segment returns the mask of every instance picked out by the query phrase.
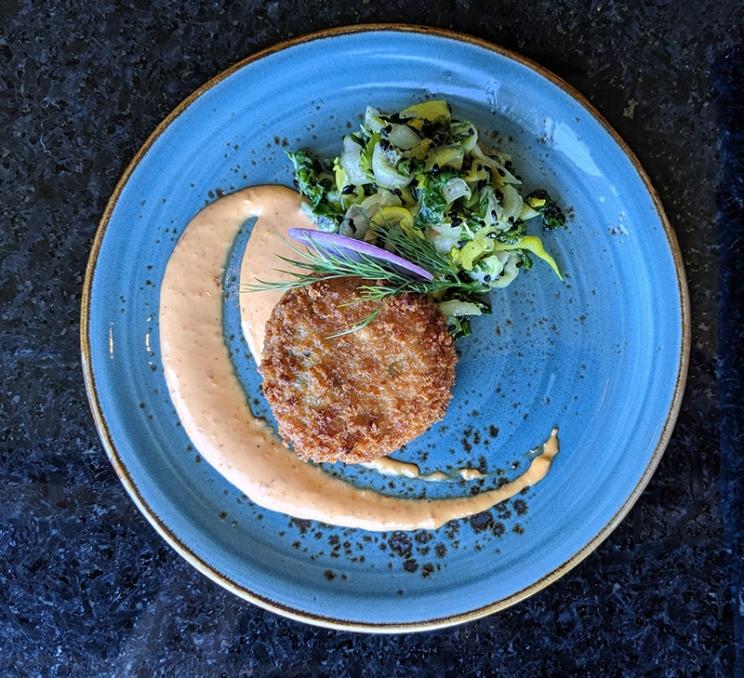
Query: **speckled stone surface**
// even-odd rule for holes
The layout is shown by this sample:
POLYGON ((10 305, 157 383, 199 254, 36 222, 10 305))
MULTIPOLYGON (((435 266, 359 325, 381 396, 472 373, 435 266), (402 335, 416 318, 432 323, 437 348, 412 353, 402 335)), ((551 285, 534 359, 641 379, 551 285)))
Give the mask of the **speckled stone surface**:
MULTIPOLYGON (((719 455, 719 394, 716 365, 725 382, 731 365, 718 356, 718 254, 715 197, 720 176, 719 129, 711 71, 742 35, 744 12, 740 3, 572 1, 549 3, 472 1, 343 3, 251 2, 230 4, 139 0, 112 3, 0 1, 0 369, 0 675, 261 675, 540 675, 608 672, 612 675, 730 675, 744 671, 739 643, 744 639, 744 594, 741 590, 741 439, 727 433, 719 455), (682 413, 668 451, 646 492, 620 528, 588 559, 552 587, 501 614, 453 629, 417 635, 375 637, 311 628, 250 606, 219 588, 178 558, 141 517, 119 484, 98 441, 85 398, 79 361, 78 313, 87 250, 104 205, 126 163, 162 117, 200 84, 233 62, 280 39, 336 25, 385 20, 428 24, 469 32, 530 56, 570 81, 596 105, 636 151, 661 194, 684 251, 693 308, 691 368, 682 413)), ((729 423, 742 420, 724 401, 729 423)))

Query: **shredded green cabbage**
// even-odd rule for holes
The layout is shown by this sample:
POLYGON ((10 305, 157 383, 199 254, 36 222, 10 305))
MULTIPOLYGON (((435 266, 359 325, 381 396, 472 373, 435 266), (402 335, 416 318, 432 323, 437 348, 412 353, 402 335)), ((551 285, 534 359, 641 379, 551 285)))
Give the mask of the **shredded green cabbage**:
POLYGON ((442 99, 422 101, 390 116, 368 106, 359 132, 343 137, 343 153, 332 161, 314 159, 303 150, 289 153, 295 168, 295 184, 304 198, 304 209, 320 229, 363 239, 394 249, 390 242, 380 242, 379 226, 393 224, 409 237, 427 239, 449 262, 448 276, 474 284, 466 299, 461 292, 435 299, 448 317, 451 331, 457 336, 469 333, 468 316, 489 312, 484 297, 490 290, 510 285, 521 270, 532 268, 532 255, 548 264, 559 278, 563 279, 557 264, 537 235, 527 233, 527 222, 541 222, 544 229, 564 227, 566 219, 558 204, 543 190, 537 190, 522 198, 520 177, 515 175, 508 154, 484 146, 474 123, 454 118, 449 104, 442 99))

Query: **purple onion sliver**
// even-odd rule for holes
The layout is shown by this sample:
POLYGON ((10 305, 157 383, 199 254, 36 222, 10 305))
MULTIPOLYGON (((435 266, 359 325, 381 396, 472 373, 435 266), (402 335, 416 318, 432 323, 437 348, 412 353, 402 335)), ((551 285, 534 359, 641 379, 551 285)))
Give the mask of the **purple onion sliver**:
POLYGON ((398 255, 381 248, 351 237, 309 229, 295 228, 289 228, 288 235, 292 238, 307 245, 330 251, 360 254, 388 263, 428 281, 433 280, 433 275, 425 269, 398 255))

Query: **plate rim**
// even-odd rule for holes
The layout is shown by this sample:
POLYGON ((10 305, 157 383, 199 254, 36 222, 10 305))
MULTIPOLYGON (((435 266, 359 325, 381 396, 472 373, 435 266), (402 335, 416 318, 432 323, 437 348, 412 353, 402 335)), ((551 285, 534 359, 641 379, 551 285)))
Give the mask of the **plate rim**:
POLYGON ((479 619, 517 604, 561 578, 585 559, 614 531, 639 498, 657 467, 669 442, 681 407, 688 370, 691 338, 690 300, 681 251, 676 234, 667 217, 657 191, 635 154, 599 111, 580 93, 567 82, 531 59, 486 40, 456 31, 412 24, 396 23, 366 23, 316 31, 279 42, 243 58, 210 79, 177 105, 157 126, 134 155, 117 182, 95 232, 86 268, 81 299, 80 334, 82 368, 87 397, 99 437, 116 474, 135 505, 162 538, 186 561, 210 579, 241 598, 260 607, 293 620, 331 629, 372 633, 403 633, 443 628, 479 619), (594 537, 578 551, 548 574, 513 594, 465 612, 413 622, 363 622, 321 615, 294 608, 251 591, 206 562, 183 542, 148 504, 119 455, 111 435, 99 401, 90 353, 89 324, 91 290, 99 253, 111 216, 125 185, 143 157, 169 125, 197 99, 224 79, 253 62, 283 50, 320 39, 370 32, 399 32, 432 36, 466 43, 496 53, 532 70, 560 88, 585 109, 607 132, 630 161, 644 184, 663 227, 673 257, 679 296, 682 341, 673 397, 655 449, 640 479, 621 507, 594 537))

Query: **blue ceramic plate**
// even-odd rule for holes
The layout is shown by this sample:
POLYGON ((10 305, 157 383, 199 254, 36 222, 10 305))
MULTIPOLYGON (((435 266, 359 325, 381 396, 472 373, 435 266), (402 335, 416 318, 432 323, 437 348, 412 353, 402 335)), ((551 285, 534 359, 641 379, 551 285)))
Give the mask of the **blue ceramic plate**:
MULTIPOLYGON (((587 556, 621 520, 646 485, 668 441, 681 398, 688 353, 688 303, 679 250, 657 198, 637 160, 590 105, 555 76, 514 54, 461 35, 406 27, 369 26, 312 35, 263 52, 216 77, 176 109, 152 135, 127 170, 110 201, 92 249, 82 310, 82 347, 88 393, 100 433, 117 473, 141 511, 180 554, 211 578, 244 598, 287 616, 326 626, 388 631, 430 628, 474 619, 514 603, 549 584, 587 556), (190 218, 218 195, 250 185, 292 182, 284 148, 307 147, 324 156, 337 153, 342 135, 369 103, 393 111, 429 95, 446 96, 460 116, 473 120, 483 132, 497 134, 529 188, 544 187, 569 207, 570 229, 544 235, 567 278, 563 284, 541 263, 493 298, 494 315, 475 320, 473 336, 462 340, 454 396, 446 419, 397 455, 431 469, 470 463, 509 478, 529 462, 524 452, 545 440, 554 424, 561 430, 561 451, 549 476, 535 488, 490 512, 431 531, 379 534, 302 522, 256 507, 199 458, 180 426, 168 396, 159 355, 157 318, 160 282, 173 247, 190 218)), ((433 485, 410 480, 380 482, 374 472, 330 469, 355 481, 399 496, 460 494, 470 491, 466 484, 433 485)), ((242 357, 235 366, 259 412, 265 409, 254 364, 242 357)), ((225 301, 226 340, 237 330, 235 289, 225 301)))

